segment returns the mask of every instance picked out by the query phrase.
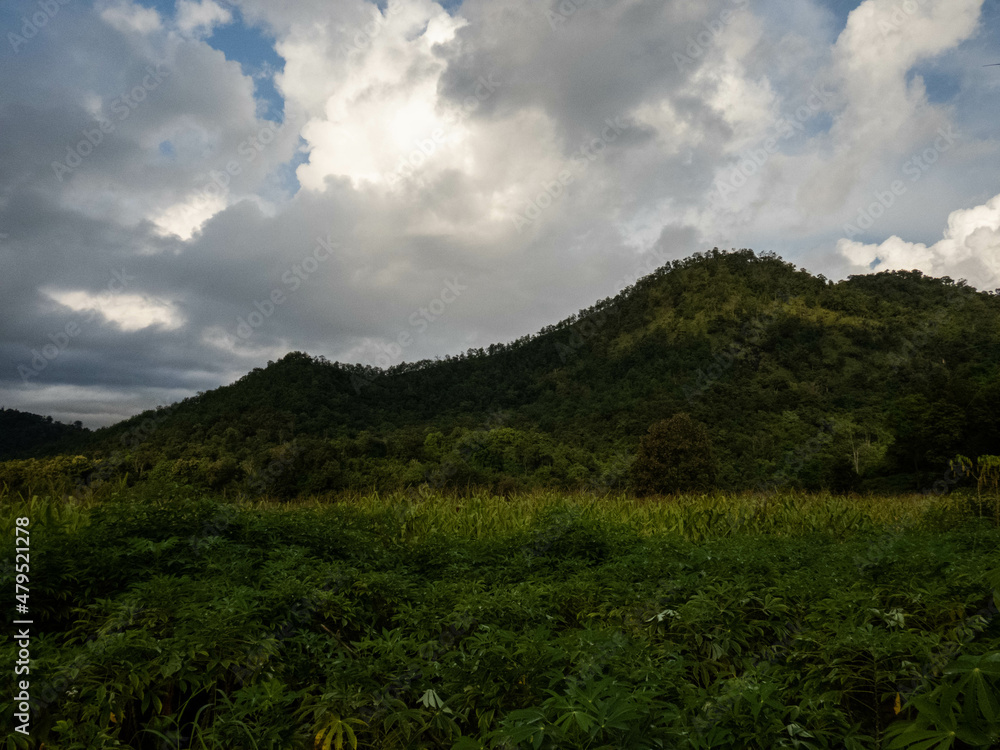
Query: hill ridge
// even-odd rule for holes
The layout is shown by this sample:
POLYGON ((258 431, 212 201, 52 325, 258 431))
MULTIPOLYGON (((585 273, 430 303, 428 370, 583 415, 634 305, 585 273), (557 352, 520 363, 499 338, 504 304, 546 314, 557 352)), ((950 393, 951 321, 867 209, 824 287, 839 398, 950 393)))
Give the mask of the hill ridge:
POLYGON ((796 486, 850 489, 915 486, 946 469, 950 455, 1000 454, 1000 363, 1000 297, 946 278, 934 279, 916 271, 880 272, 833 282, 797 268, 773 254, 714 250, 664 265, 611 296, 531 335, 437 359, 403 363, 386 368, 336 362, 295 351, 248 373, 235 382, 83 436, 79 451, 97 462, 122 449, 121 438, 156 416, 158 428, 133 440, 127 452, 137 475, 155 472, 214 487, 236 486, 295 442, 302 454, 288 465, 305 479, 288 481, 286 491, 413 486, 451 460, 488 415, 503 412, 509 415, 450 483, 587 486, 623 454, 631 454, 651 423, 683 411, 707 426, 722 467, 718 478, 723 487, 757 486, 787 463, 787 456, 831 424, 838 426, 829 445, 811 455, 788 481, 796 486))

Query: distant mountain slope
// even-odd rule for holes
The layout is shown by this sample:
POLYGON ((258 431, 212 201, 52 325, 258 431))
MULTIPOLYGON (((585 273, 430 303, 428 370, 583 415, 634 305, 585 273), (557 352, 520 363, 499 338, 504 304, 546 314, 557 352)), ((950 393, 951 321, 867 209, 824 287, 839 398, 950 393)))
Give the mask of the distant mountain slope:
POLYGON ((0 407, 0 461, 40 454, 50 454, 69 449, 73 445, 82 444, 89 430, 84 430, 81 424, 66 425, 44 416, 0 407))
POLYGON ((93 433, 87 447, 105 456, 126 450, 139 472, 168 460, 203 478, 213 465, 219 485, 251 479, 275 461, 297 473, 295 489, 395 486, 438 480, 439 484, 509 481, 519 484, 618 486, 629 456, 650 423, 684 410, 708 427, 720 464, 720 483, 733 487, 780 483, 843 488, 919 485, 946 468, 949 456, 1000 454, 1000 297, 913 271, 854 276, 834 284, 766 254, 715 251, 666 265, 620 293, 532 336, 441 360, 403 364, 386 370, 330 363, 296 351, 232 384, 93 433), (295 459, 274 458, 292 440, 299 448, 295 459))

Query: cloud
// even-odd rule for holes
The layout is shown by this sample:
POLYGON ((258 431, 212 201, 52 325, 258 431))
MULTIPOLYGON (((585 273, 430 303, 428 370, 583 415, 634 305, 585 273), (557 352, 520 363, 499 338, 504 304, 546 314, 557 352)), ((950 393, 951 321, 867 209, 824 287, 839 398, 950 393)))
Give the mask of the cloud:
POLYGON ((95 5, 95 9, 102 20, 120 32, 144 35, 160 30, 162 26, 162 21, 158 12, 152 8, 148 8, 126 0, 102 0, 95 5))
POLYGON ((46 295, 59 304, 76 312, 97 312, 107 321, 117 326, 120 330, 128 332, 142 330, 152 326, 161 326, 166 329, 176 329, 182 325, 183 319, 175 308, 170 302, 135 294, 95 295, 85 291, 43 291, 46 295))
POLYGON ((800 205, 807 211, 830 212, 842 207, 856 188, 872 179, 886 156, 911 152, 931 133, 948 123, 947 109, 929 104, 924 83, 921 77, 907 78, 915 64, 931 59, 967 40, 975 30, 983 0, 866 0, 850 13, 846 26, 833 46, 831 79, 842 97, 843 107, 835 114, 828 138, 833 158, 814 168, 799 194, 800 205))
POLYGON ((179 0, 176 5, 175 23, 182 34, 189 36, 210 36, 216 26, 223 26, 232 22, 233 18, 232 13, 228 8, 224 8, 211 0, 201 0, 197 2, 190 0, 179 0))
POLYGON ((842 238, 837 244, 837 251, 861 272, 888 270, 918 270, 930 276, 946 276, 967 281, 980 289, 992 290, 1000 288, 1000 194, 985 203, 970 209, 955 210, 948 216, 948 226, 942 239, 930 245, 905 241, 896 235, 878 244, 865 244, 842 238))
MULTIPOLYGON (((849 13, 843 28, 836 32, 823 12, 797 12, 784 19, 772 4, 763 11, 766 24, 730 24, 725 44, 710 49, 699 75, 725 80, 726 70, 738 94, 732 99, 767 103, 766 96, 753 97, 754 89, 773 93, 770 107, 758 106, 759 116, 738 127, 732 114, 726 116, 734 135, 728 139, 728 154, 715 161, 712 187, 691 213, 703 236, 720 245, 767 247, 834 277, 847 270, 837 265, 844 257, 834 250, 845 224, 856 222, 859 211, 872 202, 874 193, 903 178, 908 192, 872 229, 872 233, 933 235, 950 210, 996 186, 980 168, 985 154, 997 154, 997 146, 965 130, 931 170, 921 170, 919 184, 911 187, 908 166, 932 146, 942 130, 951 132, 959 114, 950 103, 933 101, 918 70, 927 71, 947 60, 968 59, 968 47, 978 39, 983 0, 915 0, 908 2, 865 0, 849 13), (730 49, 750 50, 729 61, 730 49)), ((961 112, 965 120, 980 109, 966 105, 961 112)))
POLYGON ((649 266, 714 246, 772 250, 835 279, 890 253, 885 236, 908 237, 897 252, 905 266, 926 252, 927 269, 956 268, 985 284, 995 270, 995 225, 955 210, 994 194, 998 146, 989 127, 994 106, 977 78, 962 79, 961 94, 949 101, 928 84, 940 64, 950 71, 971 69, 988 50, 991 32, 975 0, 913 0, 917 11, 900 17, 893 2, 865 0, 843 20, 819 0, 554 2, 533 0, 469 0, 448 10, 432 0, 295 1, 241 0, 238 15, 228 3, 181 1, 171 17, 128 0, 104 0, 95 7, 69 5, 0 69, 0 264, 0 294, 14 314, 0 317, 0 399, 48 414, 91 414, 88 423, 222 384, 295 348, 345 361, 416 360, 521 337, 617 291, 615 283, 649 266), (855 243, 842 245, 843 226, 952 122, 969 123, 951 148, 855 243), (273 76, 282 122, 261 119, 254 60, 229 58, 213 45, 212 29, 242 23, 255 26, 285 63, 273 76), (26 383, 17 371, 74 322, 80 332, 26 383), (114 273, 129 275, 128 288, 91 315, 114 273), (711 196, 740 168, 751 173, 721 202, 711 196), (949 239, 933 244, 948 214, 963 217, 949 239), (436 303, 448 282, 467 288, 451 304, 436 303), (81 161, 59 178, 52 167, 73 152, 81 161), (320 260, 315 254, 319 239, 337 244, 320 260), (154 88, 149 69, 163 73, 154 88))
MULTIPOLYGON (((303 69, 307 64, 302 58, 316 59, 331 47, 338 51, 326 61, 337 84, 328 94, 320 113, 313 116, 301 131, 309 150, 309 160, 296 170, 300 183, 307 189, 322 190, 327 177, 348 177, 356 185, 363 181, 382 184, 392 173, 400 157, 416 149, 437 130, 449 128, 445 115, 437 111, 437 82, 447 63, 434 55, 434 46, 450 40, 461 24, 433 2, 389 5, 385 16, 372 18, 372 31, 360 46, 355 38, 342 33, 313 39, 292 41, 283 46, 288 67, 303 69), (349 76, 340 72, 349 66, 349 76)), ((304 109, 312 107, 310 98, 301 102, 304 109)))
POLYGON ((60 385, 41 388, 29 387, 14 391, 0 386, 0 405, 52 416, 58 421, 69 424, 79 420, 89 427, 106 426, 160 405, 166 405, 192 395, 187 388, 154 388, 136 387, 120 388, 101 386, 60 385))

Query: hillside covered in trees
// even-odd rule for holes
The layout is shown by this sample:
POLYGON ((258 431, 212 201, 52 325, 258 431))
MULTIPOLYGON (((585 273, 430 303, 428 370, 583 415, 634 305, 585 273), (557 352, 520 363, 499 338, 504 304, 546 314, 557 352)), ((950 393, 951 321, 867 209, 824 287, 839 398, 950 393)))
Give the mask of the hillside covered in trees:
POLYGON ((45 453, 51 454, 72 449, 86 441, 85 435, 90 432, 83 427, 79 421, 71 425, 67 425, 47 417, 17 410, 0 407, 0 460, 23 457, 45 453))
MULTIPOLYGON (((81 489, 116 480, 131 484, 152 477, 217 490, 289 496, 303 492, 418 487, 488 487, 502 491, 543 487, 605 491, 629 488, 640 441, 653 425, 684 413, 708 434, 699 452, 710 456, 712 486, 747 489, 787 486, 838 491, 918 491, 969 480, 947 472, 956 454, 974 459, 1000 453, 1000 295, 913 271, 854 276, 835 284, 770 255, 715 250, 664 266, 618 294, 532 336, 438 360, 404 363, 387 370, 337 363, 296 351, 226 386, 94 432, 79 433, 70 456, 0 464, 0 480, 27 491, 34 482, 69 482, 81 489)), ((5 443, 21 444, 13 435, 7 424, 5 443)), ((32 443, 36 456, 52 451, 32 443)))

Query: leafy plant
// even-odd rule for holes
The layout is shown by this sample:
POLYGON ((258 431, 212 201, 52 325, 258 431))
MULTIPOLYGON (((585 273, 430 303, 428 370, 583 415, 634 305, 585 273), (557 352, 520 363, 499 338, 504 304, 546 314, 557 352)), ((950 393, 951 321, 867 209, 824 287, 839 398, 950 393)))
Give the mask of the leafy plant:
POLYGON ((995 747, 1000 740, 1000 651, 977 656, 967 655, 961 656, 945 669, 942 682, 929 692, 911 697, 902 708, 916 710, 916 719, 898 722, 890 728, 889 735, 893 738, 887 750, 943 750, 964 745, 977 748, 995 747))

